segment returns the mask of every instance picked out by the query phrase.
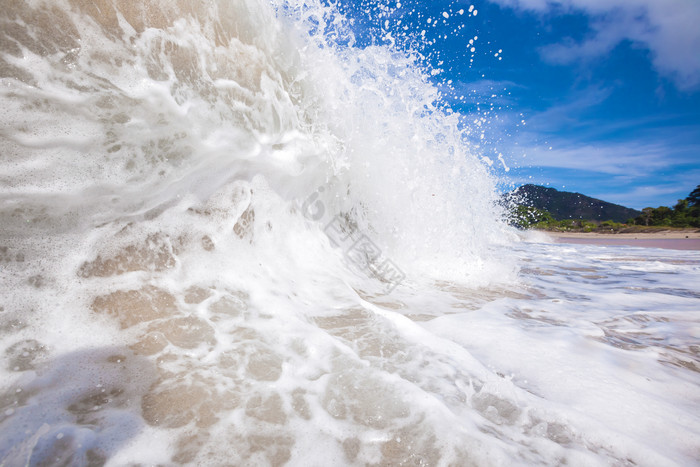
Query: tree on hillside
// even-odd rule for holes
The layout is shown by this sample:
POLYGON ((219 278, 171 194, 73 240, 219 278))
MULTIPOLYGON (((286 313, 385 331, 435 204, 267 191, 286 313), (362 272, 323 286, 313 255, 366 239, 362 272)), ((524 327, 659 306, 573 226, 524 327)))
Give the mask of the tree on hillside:
POLYGON ((651 217, 650 223, 653 225, 671 225, 671 217, 673 212, 671 208, 665 206, 661 206, 653 210, 651 217))
POLYGON ((689 225, 695 227, 700 227, 700 185, 698 185, 689 195, 686 199, 688 207, 686 215, 686 219, 689 225))
POLYGON ((655 208, 647 207, 642 210, 642 214, 635 219, 635 223, 638 225, 642 225, 649 226, 650 224, 650 219, 651 219, 654 209, 655 208))
POLYGON ((689 207, 700 206, 700 185, 698 185, 689 195, 686 199, 688 202, 689 207))
POLYGON ((700 184, 687 196, 689 197, 679 200, 673 208, 662 206, 655 208, 648 207, 643 209, 641 215, 633 219, 631 223, 638 225, 651 226, 693 227, 700 227, 700 184))
POLYGON ((679 199, 673 209, 674 211, 681 212, 687 212, 689 206, 689 202, 688 199, 679 199))
POLYGON ((671 216, 671 226, 676 227, 686 227, 690 224, 687 215, 689 210, 688 205, 689 203, 687 199, 680 199, 677 203, 673 208, 671 216))

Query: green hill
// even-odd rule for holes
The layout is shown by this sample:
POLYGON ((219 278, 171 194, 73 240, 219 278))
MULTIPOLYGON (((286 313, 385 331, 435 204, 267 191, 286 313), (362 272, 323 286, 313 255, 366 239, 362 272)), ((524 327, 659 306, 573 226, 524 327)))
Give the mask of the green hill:
POLYGON ((550 213, 555 220, 580 219, 594 221, 602 221, 611 220, 617 222, 624 222, 642 215, 640 211, 597 199, 578 193, 559 191, 553 188, 528 184, 520 187, 510 192, 508 196, 518 204, 532 207, 550 213))

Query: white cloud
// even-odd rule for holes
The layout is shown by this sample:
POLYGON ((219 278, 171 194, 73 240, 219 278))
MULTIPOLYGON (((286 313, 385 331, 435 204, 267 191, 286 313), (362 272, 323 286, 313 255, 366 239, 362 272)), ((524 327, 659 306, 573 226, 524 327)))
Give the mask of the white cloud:
MULTIPOLYGON (((581 192, 600 199, 639 209, 646 206, 674 205, 677 199, 683 198, 697 185, 700 175, 696 158, 700 147, 697 142, 684 141, 695 128, 671 127, 651 130, 640 130, 641 134, 633 140, 578 140, 570 134, 567 138, 558 134, 554 123, 547 139, 541 132, 521 131, 509 147, 500 148, 509 155, 510 163, 518 166, 513 175, 518 178, 511 180, 516 184, 526 183, 548 184, 561 189, 581 192), (578 190, 570 190, 570 186, 580 186, 578 190)), ((559 114, 566 106, 550 109, 533 118, 538 121, 546 121, 559 114)), ((627 127, 636 127, 636 121, 629 121, 627 127)))
POLYGON ((668 166, 667 153, 667 148, 661 145, 652 145, 621 143, 572 145, 567 147, 562 145, 560 141, 556 141, 550 146, 533 146, 525 149, 527 163, 532 166, 579 170, 611 175, 621 175, 633 177, 642 177, 648 174, 662 169, 668 166))
POLYGON ((451 88, 443 88, 440 90, 456 101, 460 101, 460 97, 464 97, 463 101, 470 103, 479 102, 497 105, 508 105, 513 104, 513 100, 509 96, 511 90, 524 88, 525 87, 512 81, 505 80, 497 81, 484 79, 479 81, 465 82, 459 81, 452 83, 451 88))
POLYGON ((565 43, 553 44, 542 49, 543 58, 553 63, 564 63, 595 58, 607 53, 622 41, 628 40, 651 51, 653 66, 660 74, 673 80, 680 89, 688 90, 700 87, 700 1, 696 0, 489 0, 503 6, 545 14, 564 12, 581 12, 591 16, 592 35, 581 42, 569 41, 565 43))
POLYGON ((585 89, 578 91, 567 97, 567 101, 557 105, 553 105, 545 110, 534 114, 527 119, 527 127, 540 133, 558 132, 565 128, 571 129, 582 126, 586 120, 581 120, 581 114, 605 102, 607 98, 611 95, 613 90, 609 88, 604 88, 592 86, 585 89))
POLYGON ((670 181, 665 181, 666 183, 662 185, 648 185, 636 186, 630 189, 614 192, 600 192, 594 195, 600 199, 628 206, 640 210, 646 207, 656 207, 663 205, 673 207, 678 199, 684 199, 692 190, 692 188, 686 191, 679 190, 679 185, 670 181))

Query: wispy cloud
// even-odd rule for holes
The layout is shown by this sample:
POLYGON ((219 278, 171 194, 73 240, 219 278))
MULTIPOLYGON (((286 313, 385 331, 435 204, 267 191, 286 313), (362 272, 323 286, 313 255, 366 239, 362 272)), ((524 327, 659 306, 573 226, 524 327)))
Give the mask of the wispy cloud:
POLYGON ((622 190, 616 191, 601 191, 596 194, 596 197, 621 204, 641 210, 645 207, 657 207, 661 204, 657 200, 664 199, 668 200, 664 205, 672 207, 678 199, 684 199, 690 192, 692 188, 685 192, 679 192, 678 184, 669 179, 666 184, 662 185, 657 184, 637 186, 627 189, 624 186, 622 190))
POLYGON ((508 80, 498 80, 500 81, 484 79, 483 80, 468 82, 458 82, 454 84, 455 89, 465 93, 474 93, 480 95, 497 94, 501 94, 505 91, 523 88, 524 86, 508 80))
POLYGON ((576 191, 623 205, 640 209, 646 206, 673 205, 677 199, 685 197, 700 179, 700 170, 697 166, 697 156, 700 152, 700 143, 695 135, 696 126, 671 125, 644 129, 649 119, 635 119, 610 122, 603 120, 582 118, 580 113, 588 110, 583 93, 570 101, 530 115, 526 127, 521 127, 515 136, 499 140, 498 149, 508 156, 509 165, 516 167, 509 178, 515 182, 546 184, 559 188, 576 191), (610 138, 611 133, 624 133, 622 138, 610 138))
POLYGON ((439 84, 441 92, 454 103, 474 104, 479 103, 491 105, 506 106, 511 105, 515 102, 510 96, 510 91, 517 89, 524 89, 525 87, 512 81, 504 80, 497 81, 484 79, 476 81, 468 82, 457 81, 449 84, 443 83, 439 84))
POLYGON ((532 128, 536 128, 539 133, 546 133, 552 131, 560 131, 565 128, 572 129, 575 127, 580 127, 584 121, 580 118, 581 114, 605 102, 612 93, 614 89, 592 86, 585 89, 576 91, 567 96, 565 101, 553 105, 543 111, 532 114, 527 120, 527 125, 532 128))
POLYGON ((611 143, 600 142, 593 144, 576 145, 557 138, 550 146, 520 144, 512 150, 525 155, 518 170, 512 174, 522 180, 530 176, 529 182, 550 184, 561 187, 578 187, 577 191, 609 201, 635 208, 663 205, 673 205, 677 199, 684 198, 697 184, 700 179, 700 169, 693 165, 694 161, 677 156, 679 149, 659 142, 611 143))
POLYGON ((627 143, 571 145, 564 146, 561 141, 554 141, 551 146, 532 146, 523 150, 529 165, 541 167, 547 167, 588 171, 612 175, 625 175, 630 177, 643 176, 655 171, 668 167, 667 149, 660 145, 631 144, 627 143))
POLYGON ((579 12, 590 16, 591 33, 581 41, 569 39, 561 43, 551 44, 540 49, 543 59, 551 63, 568 64, 579 61, 586 61, 605 55, 621 42, 627 40, 650 51, 653 65, 658 73, 673 80, 679 89, 690 90, 700 88, 700 6, 699 0, 489 0, 503 6, 542 14, 579 12))

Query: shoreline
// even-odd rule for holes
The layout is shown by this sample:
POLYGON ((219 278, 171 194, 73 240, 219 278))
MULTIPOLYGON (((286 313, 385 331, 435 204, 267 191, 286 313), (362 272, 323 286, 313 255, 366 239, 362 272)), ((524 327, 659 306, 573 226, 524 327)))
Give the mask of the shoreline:
POLYGON ((666 239, 700 239, 700 229, 685 229, 681 230, 668 230, 656 232, 615 233, 585 232, 565 232, 541 230, 535 230, 555 238, 576 238, 585 239, 589 238, 616 239, 624 239, 657 240, 666 239))
POLYGON ((627 246, 649 248, 657 248, 679 250, 700 250, 700 232, 696 229, 653 232, 623 233, 573 232, 537 231, 548 236, 556 243, 561 243, 618 246, 627 246))

